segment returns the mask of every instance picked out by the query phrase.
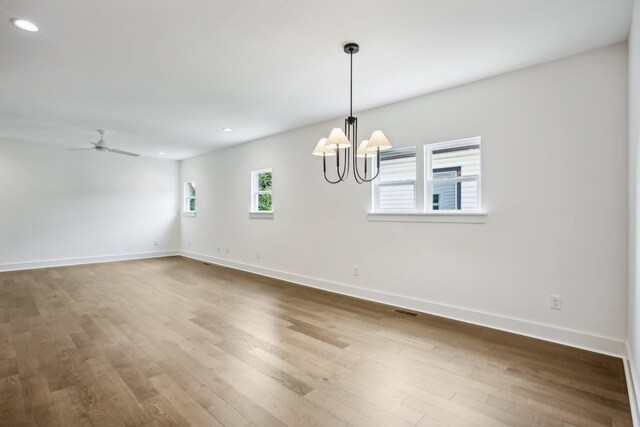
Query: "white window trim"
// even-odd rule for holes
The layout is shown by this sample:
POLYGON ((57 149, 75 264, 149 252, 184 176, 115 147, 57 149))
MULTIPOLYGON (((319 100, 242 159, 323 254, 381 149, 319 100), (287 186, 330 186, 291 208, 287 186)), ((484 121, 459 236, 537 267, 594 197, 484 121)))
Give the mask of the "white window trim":
POLYGON ((273 219, 274 217, 274 212, 272 211, 260 211, 258 212, 250 212, 249 214, 249 218, 252 219, 273 219))
POLYGON ((196 216, 197 210, 197 188, 195 180, 188 180, 183 182, 183 189, 182 210, 183 216, 196 216), (192 183, 196 189, 196 196, 187 196, 187 185, 192 183), (192 211, 187 208, 188 204, 187 201, 191 199, 196 200, 196 210, 192 211))
POLYGON ((463 212, 439 211, 433 211, 428 213, 380 213, 372 212, 367 215, 367 220, 374 222, 419 222, 442 223, 458 223, 483 224, 487 222, 487 213, 483 211, 472 212, 468 211, 463 212))
MULTIPOLYGON (((483 163, 482 160, 482 153, 481 136, 473 137, 455 140, 433 143, 424 145, 424 212, 421 214, 439 217, 447 215, 458 216, 472 216, 477 215, 482 216, 486 216, 486 212, 482 209, 482 186, 481 184, 483 163), (448 148, 454 148, 461 147, 474 144, 480 145, 480 174, 472 176, 464 176, 453 178, 446 178, 438 180, 438 182, 454 182, 477 181, 478 185, 478 204, 479 208, 476 210, 467 210, 463 211, 457 210, 440 210, 436 211, 432 210, 431 198, 432 170, 432 163, 431 154, 434 150, 448 148)), ((445 221, 448 222, 464 222, 462 221, 445 221)), ((431 223, 436 221, 427 221, 431 223)))
POLYGON ((263 168, 265 169, 253 170, 251 173, 251 189, 250 214, 250 218, 273 218, 273 180, 272 183, 272 190, 268 191, 261 191, 257 190, 258 180, 259 175, 263 173, 270 172, 272 173, 272 181, 273 179, 273 173, 272 168, 263 168), (269 211, 258 211, 258 194, 272 194, 272 209, 269 211))

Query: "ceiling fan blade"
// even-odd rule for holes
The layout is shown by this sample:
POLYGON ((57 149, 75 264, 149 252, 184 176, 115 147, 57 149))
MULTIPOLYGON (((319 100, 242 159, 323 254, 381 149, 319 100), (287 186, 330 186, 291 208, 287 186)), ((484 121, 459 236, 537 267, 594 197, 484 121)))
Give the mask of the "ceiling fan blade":
POLYGON ((140 155, 138 154, 129 152, 111 148, 108 149, 108 150, 113 153, 120 154, 137 157, 140 155))
POLYGON ((93 148, 88 148, 74 149, 70 149, 66 151, 80 151, 91 150, 95 150, 95 148, 91 147, 93 148))

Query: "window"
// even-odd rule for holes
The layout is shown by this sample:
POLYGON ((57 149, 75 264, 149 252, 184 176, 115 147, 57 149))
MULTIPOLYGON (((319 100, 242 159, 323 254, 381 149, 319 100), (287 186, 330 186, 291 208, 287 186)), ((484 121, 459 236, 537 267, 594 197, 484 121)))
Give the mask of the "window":
POLYGON ((380 173, 374 183, 373 192, 373 212, 414 212, 416 208, 416 147, 409 147, 385 150, 380 153, 380 173))
POLYGON ((252 171, 252 193, 251 212, 272 212, 273 208, 272 203, 272 169, 263 169, 261 170, 252 171))
POLYGON ((196 185, 195 181, 189 181, 184 183, 184 196, 183 211, 184 213, 195 214, 196 210, 196 185))
POLYGON ((425 145, 426 180, 425 185, 425 208, 426 212, 439 211, 479 211, 481 207, 480 179, 481 175, 480 150, 480 137, 425 145))

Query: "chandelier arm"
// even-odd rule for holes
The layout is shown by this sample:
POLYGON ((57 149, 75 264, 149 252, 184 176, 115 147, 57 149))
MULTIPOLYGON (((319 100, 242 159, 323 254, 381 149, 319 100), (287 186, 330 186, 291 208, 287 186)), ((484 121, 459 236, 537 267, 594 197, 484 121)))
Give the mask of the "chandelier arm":
MULTIPOLYGON (((344 162, 341 173, 340 166, 340 147, 336 145, 336 169, 338 180, 337 182, 341 182, 345 180, 345 179, 348 174, 347 168, 350 160, 348 154, 346 147, 345 150, 345 158, 344 162)), ((347 131, 347 121, 345 118, 345 134, 347 131)))
POLYGON ((339 146, 336 146, 336 169, 339 180, 341 181, 342 179, 340 176, 340 150, 339 146))
POLYGON ((379 175, 381 170, 381 164, 380 149, 378 146, 377 150, 376 163, 376 172, 375 176, 372 177, 370 181, 372 181, 376 179, 379 175))
MULTIPOLYGON (((359 185, 365 182, 370 182, 370 180, 367 180, 367 158, 365 153, 365 172, 364 177, 360 174, 358 166, 357 153, 358 152, 354 151, 353 162, 354 178, 359 185)), ((357 145, 358 138, 357 137, 358 125, 358 120, 356 116, 353 121, 353 125, 354 131, 353 130, 355 144, 357 145)))
MULTIPOLYGON (((366 153, 365 154, 365 177, 363 178, 360 176, 358 171, 356 170, 356 174, 357 173, 359 178, 364 182, 371 182, 373 181, 379 176, 380 172, 380 162, 381 164, 380 155, 380 149, 379 147, 377 148, 376 165, 377 165, 376 170, 376 174, 372 177, 370 179, 366 179, 366 164, 367 160, 366 153)), ((357 169, 357 164, 356 162, 355 166, 357 169)))
MULTIPOLYGON (((357 156, 355 156, 353 160, 354 166, 354 177, 359 184, 363 183, 364 182, 368 182, 366 179, 366 172, 365 172, 364 177, 361 175, 359 170, 357 156)), ((365 156, 365 169, 366 171, 366 165, 367 159, 365 156)))
MULTIPOLYGON (((345 119, 345 133, 348 139, 352 145, 357 143, 357 118, 350 116, 345 119)), ((353 162, 354 178, 357 183, 361 184, 359 177, 355 175, 357 171, 357 166, 356 162, 357 154, 357 150, 355 146, 353 148, 353 152, 351 155, 351 147, 346 149, 347 152, 345 164, 346 168, 346 173, 343 174, 343 180, 347 178, 349 174, 350 163, 353 162)))
POLYGON ((342 181, 339 179, 335 181, 331 181, 327 176, 326 167, 326 155, 327 154, 323 153, 323 169, 324 177, 327 182, 331 184, 337 184, 342 181))
POLYGON ((349 122, 349 118, 345 118, 344 131, 347 137, 348 140, 351 141, 351 127, 349 122))
MULTIPOLYGON (((354 149, 353 161, 354 177, 358 184, 362 184, 366 179, 366 154, 365 157, 365 174, 364 178, 361 177, 358 168, 357 151, 354 149)), ((354 137, 354 147, 358 147, 358 119, 354 117, 353 121, 354 137)), ((352 65, 353 54, 351 54, 351 69, 352 65)), ((351 88, 352 86, 352 72, 351 74, 351 88)))
POLYGON ((375 180, 379 175, 380 173, 380 167, 378 166, 375 176, 372 177, 368 182, 375 180))
MULTIPOLYGON (((340 181, 345 181, 349 174, 349 164, 351 160, 350 157, 350 148, 346 147, 344 152, 345 154, 345 158, 343 166, 342 173, 341 174, 338 160, 339 158, 340 148, 336 146, 336 152, 338 157, 336 166, 337 168, 338 177, 340 181)), ((345 119, 345 128, 344 130, 348 140, 350 141, 351 127, 349 123, 349 119, 345 119)))
MULTIPOLYGON (((355 180, 358 184, 362 184, 365 181, 360 174, 358 168, 358 164, 357 155, 353 155, 353 165, 354 175, 353 175, 355 180)), ((366 160, 365 158, 365 162, 366 164, 366 160)), ((366 174, 365 177, 366 179, 366 174)))
POLYGON ((364 176, 363 181, 368 182, 367 180, 368 164, 368 156, 366 152, 365 151, 364 162, 364 176))
POLYGON ((340 170, 340 149, 338 146, 336 149, 336 169, 338 178, 338 182, 344 181, 348 175, 349 157, 348 148, 345 148, 344 155, 345 155, 345 159, 343 162, 342 173, 340 170))
POLYGON ((331 184, 337 184, 343 181, 340 180, 332 181, 327 177, 326 172, 325 171, 324 177, 327 182, 331 184))
MULTIPOLYGON (((358 161, 357 152, 355 152, 353 158, 353 162, 354 178, 358 184, 363 184, 361 183, 367 182, 366 175, 366 166, 367 162, 366 153, 365 156, 365 161, 364 159, 365 167, 365 172, 364 176, 365 177, 361 176, 358 165, 358 161)), ((356 133, 357 135, 357 131, 356 129, 356 133)), ((357 142, 357 137, 356 140, 357 142)))
POLYGON ((348 177, 350 170, 350 148, 348 147, 346 148, 345 149, 345 159, 342 174, 338 174, 341 181, 343 181, 348 177))
MULTIPOLYGON (((366 177, 366 173, 364 179, 357 171, 358 178, 362 181, 357 183, 366 183, 374 181, 379 175, 380 170, 378 166, 378 169, 375 175, 375 176, 372 177, 368 179, 366 177)), ((365 158, 365 163, 366 165, 367 158, 365 158)), ((356 175, 355 173, 354 176, 356 175)))

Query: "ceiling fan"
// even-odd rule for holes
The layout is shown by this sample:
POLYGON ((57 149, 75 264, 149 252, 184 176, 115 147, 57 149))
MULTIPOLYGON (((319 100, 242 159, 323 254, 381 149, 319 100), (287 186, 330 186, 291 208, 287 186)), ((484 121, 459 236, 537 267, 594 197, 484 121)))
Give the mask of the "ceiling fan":
POLYGON ((139 154, 134 153, 108 147, 107 146, 103 138, 105 133, 105 131, 101 129, 97 129, 97 131, 100 135, 100 138, 98 142, 89 142, 94 146, 90 148, 71 149, 67 151, 77 151, 92 150, 103 151, 137 157, 139 154))

